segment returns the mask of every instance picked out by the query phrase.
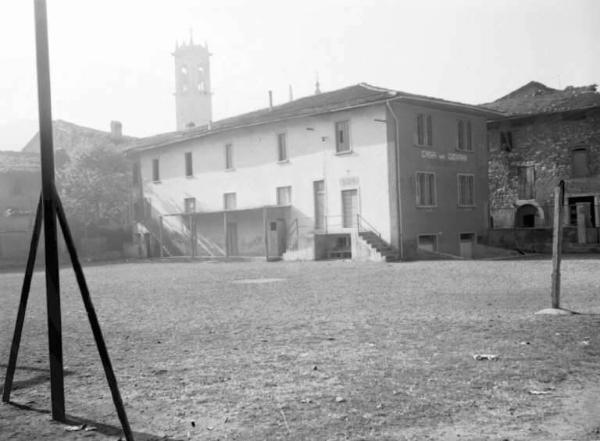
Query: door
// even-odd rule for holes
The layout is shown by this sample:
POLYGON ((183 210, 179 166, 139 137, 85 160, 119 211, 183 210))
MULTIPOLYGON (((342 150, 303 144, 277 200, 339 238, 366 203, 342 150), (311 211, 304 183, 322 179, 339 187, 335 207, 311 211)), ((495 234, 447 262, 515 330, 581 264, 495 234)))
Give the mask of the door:
POLYGON ((357 220, 358 208, 358 193, 356 189, 351 190, 342 190, 342 228, 350 228, 356 225, 357 220))
POLYGON ((226 244, 226 248, 227 256, 239 256, 238 243, 238 239, 237 222, 227 222, 226 244))
POLYGON ((315 230, 321 230, 325 229, 325 188, 323 180, 313 182, 314 202, 315 230))
POLYGON ((287 239, 286 234, 286 224, 284 219, 277 219, 269 222, 268 225, 268 258, 277 258, 281 257, 286 250, 286 243, 287 239))
POLYGON ((473 247, 475 238, 474 234, 470 233, 460 233, 460 256, 466 259, 473 259, 473 247))

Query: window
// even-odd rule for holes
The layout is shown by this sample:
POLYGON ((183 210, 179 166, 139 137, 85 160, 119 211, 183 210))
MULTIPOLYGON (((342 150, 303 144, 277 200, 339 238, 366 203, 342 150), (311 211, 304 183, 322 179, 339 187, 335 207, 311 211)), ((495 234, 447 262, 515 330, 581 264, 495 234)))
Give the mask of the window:
POLYGON ((233 169, 233 148, 232 144, 226 144, 225 147, 225 168, 228 169, 233 169))
POLYGON ((314 202, 315 229, 320 230, 325 229, 325 188, 323 180, 313 181, 314 202))
POLYGON ((357 224, 358 206, 358 191, 355 189, 351 190, 342 190, 342 228, 350 228, 357 224))
POLYGON ((535 170, 534 166, 519 166, 518 169, 518 195, 519 199, 535 199, 535 170))
POLYGON ((474 193, 474 175, 466 174, 458 174, 458 206, 475 206, 474 193))
POLYGON ((417 121, 416 144, 420 146, 432 146, 432 119, 431 115, 427 114, 417 114, 417 121))
POLYGON ((463 151, 472 151, 472 139, 471 122, 468 120, 459 120, 457 123, 457 149, 463 151))
POLYGON ((341 121, 335 123, 335 129, 336 135, 335 133, 336 147, 336 153, 350 152, 349 135, 349 125, 348 121, 341 121))
POLYGON ((416 194, 417 206, 421 206, 425 207, 430 206, 435 206, 437 202, 436 199, 436 183, 435 174, 430 172, 417 172, 416 177, 416 194))
POLYGON ((291 186, 287 186, 283 187, 278 187, 277 190, 276 194, 277 200, 277 205, 291 205, 291 186))
POLYGON ((154 182, 158 182, 160 181, 160 177, 159 158, 154 158, 152 164, 152 178, 154 182))
POLYGON ((512 132, 508 131, 500 131, 500 149, 503 151, 509 152, 513 150, 513 145, 512 132))
POLYGON ((191 177, 193 176, 193 172, 192 153, 190 152, 186 152, 185 155, 185 171, 186 177, 191 177))
POLYGON ((286 139, 286 135, 285 133, 281 133, 277 135, 278 153, 278 161, 281 162, 286 161, 288 160, 287 147, 286 139))
POLYGON ((227 210, 231 210, 236 209, 236 193, 225 193, 224 196, 224 209, 227 210))
POLYGON ((196 210, 196 198, 192 197, 190 197, 184 199, 184 209, 185 213, 194 213, 196 210))
POLYGON ((589 170, 588 166, 589 162, 588 152, 586 148, 577 148, 572 150, 571 156, 572 164, 572 177, 584 177, 589 175, 589 170))
POLYGON ((435 235, 419 235, 418 238, 418 247, 419 249, 431 252, 436 252, 437 250, 437 236, 435 235))

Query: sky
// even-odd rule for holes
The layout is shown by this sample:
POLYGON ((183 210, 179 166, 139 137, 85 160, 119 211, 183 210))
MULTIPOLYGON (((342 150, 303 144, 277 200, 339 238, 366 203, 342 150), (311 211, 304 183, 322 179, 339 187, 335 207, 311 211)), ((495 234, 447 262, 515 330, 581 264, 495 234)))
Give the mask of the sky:
MULTIPOLYGON (((290 84, 295 98, 313 94, 317 75, 323 92, 362 82, 393 89, 474 104, 492 101, 534 79, 554 88, 600 83, 600 1, 590 0, 248 0, 47 0, 52 90, 53 118, 108 131, 111 120, 121 120, 125 135, 144 136, 175 130, 174 75, 173 51, 176 39, 189 41, 191 33, 195 42, 207 42, 211 52, 211 77, 213 93, 213 120, 268 106, 268 89, 273 91, 275 105, 287 101, 290 84)), ((33 0, 0 0, 0 150, 19 150, 37 130, 37 96, 33 7, 33 0)))

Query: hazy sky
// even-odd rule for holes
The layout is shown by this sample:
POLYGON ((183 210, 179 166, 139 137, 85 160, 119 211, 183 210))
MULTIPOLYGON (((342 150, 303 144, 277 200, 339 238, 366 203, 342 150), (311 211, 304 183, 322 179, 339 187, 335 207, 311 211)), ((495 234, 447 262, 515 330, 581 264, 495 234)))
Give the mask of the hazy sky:
MULTIPOLYGON (((360 82, 469 103, 489 102, 534 79, 553 87, 600 83, 600 0, 444 0, 432 1, 366 0, 48 0, 53 117, 96 128, 108 129, 110 120, 121 120, 126 134, 143 136, 175 129, 173 51, 176 39, 188 39, 192 28, 195 41, 207 41, 213 56, 211 60, 214 120, 266 106, 268 89, 274 92, 275 104, 288 100, 288 85, 292 84, 295 97, 312 94, 317 71, 323 92, 360 82)), ((0 0, 0 149, 20 149, 36 129, 37 116, 33 0, 0 0)))

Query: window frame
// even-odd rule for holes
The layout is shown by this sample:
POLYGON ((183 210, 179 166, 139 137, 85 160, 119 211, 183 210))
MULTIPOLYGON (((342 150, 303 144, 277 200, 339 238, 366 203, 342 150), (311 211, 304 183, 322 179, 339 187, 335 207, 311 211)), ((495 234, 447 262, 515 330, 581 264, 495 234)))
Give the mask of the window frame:
POLYGON ((456 150, 463 152, 473 152, 472 133, 472 125, 471 120, 467 119, 457 119, 457 129, 456 150))
POLYGON ((292 188, 291 184, 286 186, 282 186, 276 187, 276 205, 279 206, 291 206, 292 204, 292 188), (286 203, 282 203, 282 200, 280 196, 280 191, 284 191, 282 190, 287 190, 288 202, 286 203))
POLYGON ((234 159, 233 144, 231 143, 226 143, 224 147, 225 161, 225 170, 235 170, 234 163, 234 159))
POLYGON ((430 237, 434 238, 433 245, 434 243, 433 249, 434 250, 429 252, 438 253, 439 251, 439 234, 429 233, 419 233, 421 234, 417 234, 417 250, 430 251, 424 249, 419 246, 420 245, 420 241, 422 237, 430 237))
POLYGON ((184 169, 185 175, 188 179, 189 178, 194 176, 193 165, 193 153, 190 151, 184 153, 184 165, 185 171, 184 169))
POLYGON ((416 128, 414 136, 414 142, 416 146, 421 147, 433 147, 433 119, 431 113, 425 113, 421 112, 416 114, 416 128))
POLYGON ((196 212, 196 198, 194 197, 185 197, 184 200, 184 213, 187 214, 191 214, 196 212), (188 202, 194 202, 191 204, 194 210, 188 210, 188 202))
POLYGON ((465 208, 469 208, 476 207, 475 186, 475 175, 472 173, 457 173, 457 203, 458 207, 465 208), (461 178, 470 176, 471 180, 471 196, 472 202, 471 204, 465 203, 461 199, 462 194, 461 189, 461 178))
POLYGON ((160 183, 161 182, 160 175, 160 158, 153 158, 152 161, 152 182, 156 183, 160 183))
POLYGON ((280 132, 276 134, 277 144, 277 163, 284 163, 289 162, 289 157, 287 145, 287 132, 280 132), (283 143, 281 142, 283 139, 283 143), (282 156, 282 152, 284 153, 282 156))
POLYGON ((415 171, 415 190, 416 206, 419 208, 434 208, 438 206, 437 178, 436 172, 430 171, 415 171), (419 178, 420 174, 425 175, 429 175, 433 176, 433 186, 430 188, 433 188, 433 199, 432 204, 421 204, 420 197, 422 194, 422 189, 420 189, 419 178))
POLYGON ((335 139, 335 154, 340 155, 352 153, 352 147, 350 141, 350 119, 342 120, 334 122, 335 139), (343 125, 344 130, 342 130, 342 139, 340 142, 340 131, 339 127, 343 125), (341 145, 345 145, 348 147, 345 149, 340 149, 341 145), (345 134, 346 139, 344 141, 343 136, 345 134))
POLYGON ((225 211, 236 210, 237 208, 237 193, 235 192, 225 192, 227 193, 223 193, 223 208, 225 211), (232 207, 228 207, 228 197, 230 197, 233 202, 232 207))
POLYGON ((579 145, 570 149, 571 174, 571 178, 585 178, 591 176, 590 163, 590 151, 588 147, 584 145, 579 145), (575 170, 576 170, 575 163, 576 152, 582 152, 585 156, 585 173, 583 174, 577 173, 576 175, 575 170))

